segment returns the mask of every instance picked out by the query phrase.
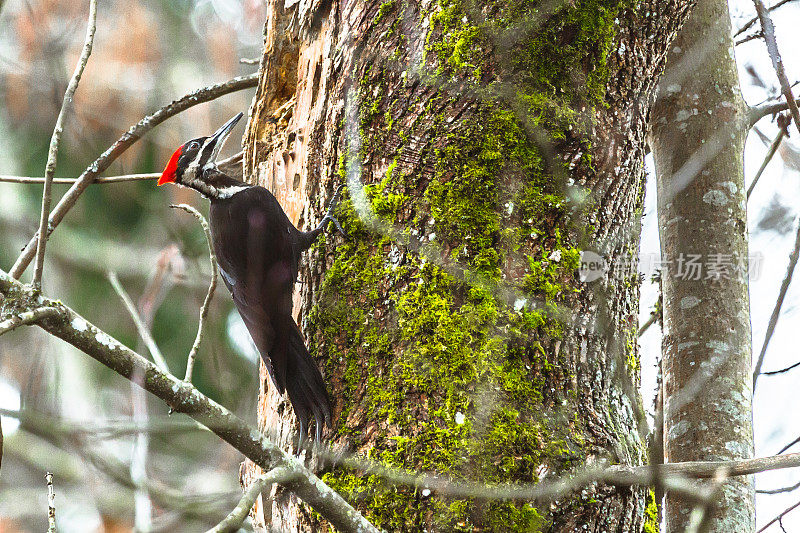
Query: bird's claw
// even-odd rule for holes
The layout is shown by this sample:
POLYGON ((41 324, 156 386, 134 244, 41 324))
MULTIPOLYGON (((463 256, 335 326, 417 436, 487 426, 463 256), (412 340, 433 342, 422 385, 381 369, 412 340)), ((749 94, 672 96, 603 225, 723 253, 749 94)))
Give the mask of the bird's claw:
POLYGON ((333 222, 337 229, 342 235, 343 237, 347 238, 349 237, 348 233, 344 230, 339 222, 334 216, 326 215, 323 219, 322 223, 325 224, 328 222, 333 222))
POLYGON ((345 185, 341 184, 336 190, 332 199, 327 212, 322 221, 322 226, 325 227, 328 222, 333 222, 338 230, 342 235, 343 237, 348 238, 349 236, 347 233, 333 214, 339 202, 341 192, 345 185))

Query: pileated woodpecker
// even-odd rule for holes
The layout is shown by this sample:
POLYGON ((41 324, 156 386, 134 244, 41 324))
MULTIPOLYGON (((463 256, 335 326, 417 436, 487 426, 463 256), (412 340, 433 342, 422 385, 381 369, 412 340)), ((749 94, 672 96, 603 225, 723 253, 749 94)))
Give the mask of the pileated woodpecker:
POLYGON ((175 151, 157 184, 173 183, 194 189, 210 200, 210 226, 214 247, 222 277, 279 393, 287 392, 299 422, 301 439, 306 435, 310 415, 314 416, 316 423, 316 438, 320 441, 323 425, 331 425, 331 403, 321 374, 306 347, 298 327, 291 315, 293 287, 297 277, 300 254, 311 246, 329 222, 333 222, 342 234, 346 235, 333 214, 342 186, 337 189, 327 213, 315 229, 307 232, 299 231, 290 221, 277 200, 270 191, 260 186, 249 185, 225 174, 217 168, 216 159, 222 146, 243 114, 239 113, 212 135, 189 140, 175 151))

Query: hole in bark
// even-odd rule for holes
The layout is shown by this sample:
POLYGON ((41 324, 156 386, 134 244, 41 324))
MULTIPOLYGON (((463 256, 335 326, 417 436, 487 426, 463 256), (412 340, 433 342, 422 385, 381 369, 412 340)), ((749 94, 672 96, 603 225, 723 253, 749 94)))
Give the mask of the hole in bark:
POLYGON ((318 63, 315 68, 312 87, 312 97, 316 100, 320 84, 321 79, 321 75, 322 65, 318 63))
POLYGON ((299 173, 295 173, 293 183, 293 189, 296 190, 300 185, 300 183, 301 177, 299 173))

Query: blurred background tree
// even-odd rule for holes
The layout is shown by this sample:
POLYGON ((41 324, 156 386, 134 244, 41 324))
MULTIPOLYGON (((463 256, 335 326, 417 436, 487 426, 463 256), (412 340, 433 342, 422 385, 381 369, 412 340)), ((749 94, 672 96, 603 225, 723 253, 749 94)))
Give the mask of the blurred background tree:
MULTIPOLYGON (((233 475, 242 457, 219 439, 200 430, 184 432, 165 429, 166 408, 161 402, 145 399, 150 431, 147 470, 159 492, 147 501, 131 497, 131 454, 135 439, 125 418, 133 415, 136 401, 131 384, 63 343, 34 330, 12 332, 0 342, 0 406, 19 405, 28 416, 21 421, 27 432, 15 431, 16 419, 5 417, 6 448, 0 485, 0 531, 40 531, 46 529, 44 473, 41 456, 55 473, 61 529, 79 531, 127 529, 134 524, 135 506, 152 506, 153 528, 178 524, 178 530, 194 531, 218 521, 233 506, 241 493, 233 475), (96 420, 121 420, 115 427, 98 428, 96 420), (62 428, 57 420, 66 414, 71 422, 62 428), (114 430, 112 439, 94 439, 114 430)), ((50 242, 44 291, 58 295, 128 346, 137 346, 136 328, 107 279, 107 271, 115 271, 146 319, 150 314, 154 335, 175 374, 182 375, 196 331, 198 310, 206 291, 210 272, 204 235, 193 217, 167 208, 169 203, 189 202, 205 212, 207 205, 196 195, 177 188, 157 189, 152 181, 90 187, 50 242)), ((140 1, 100 2, 95 46, 66 123, 56 177, 74 177, 133 124, 152 111, 189 91, 256 70, 238 60, 261 55, 265 5, 257 0, 140 1)), ((80 51, 86 20, 86 3, 82 0, 9 0, 0 7, 0 174, 43 176, 50 136, 68 80, 80 51)), ((256 360, 247 336, 229 334, 244 329, 228 298, 216 297, 193 381, 198 388, 249 420, 254 420, 257 383, 256 360)), ((248 108, 253 91, 242 91, 193 108, 168 121, 124 154, 105 174, 118 174, 160 171, 171 152, 185 140, 215 130, 218 120, 248 108)), ((41 187, 0 183, 0 265, 8 270, 18 251, 37 228, 41 187)), ((227 148, 228 156, 239 148, 234 139, 227 148)), ((68 186, 54 185, 56 199, 68 186)))

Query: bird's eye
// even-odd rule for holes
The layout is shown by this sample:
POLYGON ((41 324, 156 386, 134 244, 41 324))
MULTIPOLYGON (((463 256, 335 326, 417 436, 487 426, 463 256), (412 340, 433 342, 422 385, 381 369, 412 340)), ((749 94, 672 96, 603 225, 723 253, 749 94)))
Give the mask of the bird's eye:
POLYGON ((194 150, 198 148, 199 147, 199 143, 196 141, 191 141, 188 147, 189 150, 194 150))

